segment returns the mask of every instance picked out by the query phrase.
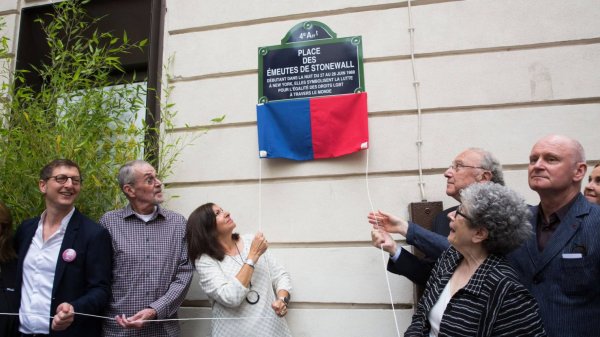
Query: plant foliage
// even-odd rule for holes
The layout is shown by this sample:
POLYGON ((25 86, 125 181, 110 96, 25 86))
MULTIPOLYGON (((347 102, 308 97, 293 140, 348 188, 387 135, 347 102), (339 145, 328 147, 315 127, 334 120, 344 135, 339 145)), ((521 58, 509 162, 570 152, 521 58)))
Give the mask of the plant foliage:
MULTIPOLYGON (((120 190, 116 179, 119 167, 129 160, 145 158, 144 147, 144 136, 150 133, 157 135, 169 153, 158 151, 162 173, 170 172, 179 152, 187 143, 176 138, 173 143, 168 144, 164 142, 165 126, 172 126, 172 120, 175 115, 172 104, 162 103, 162 120, 152 126, 136 124, 138 113, 146 115, 145 96, 155 92, 122 77, 115 83, 115 73, 125 75, 119 59, 121 55, 143 48, 147 41, 130 41, 125 33, 121 36, 94 30, 99 19, 89 17, 82 5, 89 1, 63 1, 55 5, 56 12, 37 20, 46 35, 50 50, 47 60, 39 67, 32 70, 44 80, 40 89, 32 88, 25 83, 23 71, 11 71, 5 68, 0 107, 0 197, 9 207, 17 223, 31 216, 39 215, 45 207, 38 188, 39 170, 52 159, 67 158, 79 163, 83 179, 82 190, 76 206, 85 214, 96 220, 107 210, 123 207, 126 201, 120 190)), ((0 56, 7 55, 8 45, 3 37, 0 46, 0 56)))

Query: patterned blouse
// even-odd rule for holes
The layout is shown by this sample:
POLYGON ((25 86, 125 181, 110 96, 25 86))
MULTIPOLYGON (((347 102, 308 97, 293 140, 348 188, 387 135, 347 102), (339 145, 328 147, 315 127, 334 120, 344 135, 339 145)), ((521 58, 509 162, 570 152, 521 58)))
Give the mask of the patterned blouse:
POLYGON ((244 246, 241 256, 231 256, 225 255, 223 261, 219 261, 205 254, 197 259, 195 265, 200 277, 200 286, 209 297, 212 307, 212 337, 263 337, 267 336, 280 337, 291 337, 285 318, 278 317, 271 307, 271 303, 276 299, 275 295, 278 290, 286 290, 291 293, 291 284, 289 274, 278 264, 268 251, 256 262, 251 281, 251 289, 257 292, 260 297, 258 303, 250 304, 245 300, 250 289, 243 286, 235 276, 240 270, 248 254, 253 236, 245 234, 242 238, 244 246))
MULTIPOLYGON (((491 254, 477 269, 465 287, 457 291, 450 300, 444 312, 440 325, 440 331, 438 336, 463 336, 467 337, 482 336, 530 336, 541 337, 546 336, 539 313, 538 306, 534 298, 518 280, 516 273, 508 264, 504 258, 491 254)), ((429 336, 430 325, 428 319, 428 313, 434 305, 463 257, 454 247, 450 247, 439 258, 428 281, 423 295, 419 301, 411 324, 404 336, 429 336)))

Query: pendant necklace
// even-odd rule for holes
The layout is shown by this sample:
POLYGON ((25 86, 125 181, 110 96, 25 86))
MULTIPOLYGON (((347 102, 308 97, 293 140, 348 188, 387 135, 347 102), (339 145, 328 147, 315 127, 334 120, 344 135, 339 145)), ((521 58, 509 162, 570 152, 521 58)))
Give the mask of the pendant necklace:
MULTIPOLYGON (((250 289, 246 296, 246 302, 247 302, 252 305, 256 304, 260 300, 260 296, 258 292, 252 289, 252 282, 250 281, 249 285, 249 289, 250 289)), ((238 262, 232 255, 232 257, 236 263, 240 264, 243 268, 243 258, 239 249, 236 241, 235 246, 237 251, 242 262, 242 263, 238 262)))

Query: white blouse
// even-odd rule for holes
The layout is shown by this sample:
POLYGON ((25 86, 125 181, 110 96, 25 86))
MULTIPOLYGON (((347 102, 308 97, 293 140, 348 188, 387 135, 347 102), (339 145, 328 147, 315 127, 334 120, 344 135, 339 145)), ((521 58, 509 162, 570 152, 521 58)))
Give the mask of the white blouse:
POLYGON ((277 290, 286 290, 291 293, 291 283, 289 274, 277 263, 268 250, 263 254, 255 265, 251 281, 251 289, 258 292, 260 296, 258 303, 250 305, 245 299, 250 289, 244 287, 236 277, 246 259, 254 235, 245 235, 240 238, 243 240, 244 246, 241 256, 231 256, 225 255, 223 261, 219 261, 205 254, 195 261, 195 265, 200 277, 200 286, 208 296, 212 307, 212 337, 236 337, 240 336, 257 337, 271 336, 278 337, 290 337, 291 335, 285 319, 277 316, 271 307, 271 303, 275 301, 277 290))

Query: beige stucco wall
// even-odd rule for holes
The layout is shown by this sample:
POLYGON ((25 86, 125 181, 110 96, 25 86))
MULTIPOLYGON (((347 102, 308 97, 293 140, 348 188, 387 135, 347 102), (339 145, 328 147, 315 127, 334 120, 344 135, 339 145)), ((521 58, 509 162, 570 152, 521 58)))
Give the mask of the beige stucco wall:
MULTIPOLYGON (((205 201, 214 201, 232 212, 241 232, 255 232, 259 227, 258 197, 262 198, 262 229, 273 244, 272 250, 293 275, 295 291, 288 321, 295 336, 396 336, 380 251, 369 246, 369 227, 365 219, 370 208, 366 187, 366 152, 337 159, 298 163, 281 160, 263 160, 261 166, 256 151, 257 47, 277 44, 290 28, 301 21, 316 20, 325 23, 341 37, 362 35, 370 119, 369 188, 374 206, 407 216, 407 204, 421 200, 417 182, 417 116, 410 55, 408 11, 405 1, 253 1, 168 1, 166 56, 174 56, 174 99, 179 111, 178 124, 207 125, 210 118, 227 114, 225 122, 205 135, 194 145, 187 148, 173 178, 170 193, 180 196, 169 204, 186 215, 205 201), (262 180, 259 195, 258 177, 262 180)), ((527 188, 526 169, 529 151, 535 140, 549 133, 567 134, 581 140, 591 161, 600 159, 597 128, 600 121, 600 8, 597 1, 415 1, 412 7, 416 69, 421 92, 424 182, 427 200, 443 200, 446 207, 455 204, 444 195, 445 181, 441 174, 460 150, 473 145, 493 151, 505 166, 507 184, 525 195, 529 202, 536 203, 538 198, 527 188)), ((401 333, 408 325, 412 311, 412 285, 403 278, 392 276, 390 280, 401 333)), ((185 323, 186 336, 205 336, 207 322, 185 323)), ((184 308, 185 316, 210 316, 209 309, 184 308)), ((205 299, 194 283, 188 299, 205 299)))
MULTIPOLYGON (((258 197, 262 198, 262 229, 273 244, 272 251, 291 272, 296 289, 288 320, 295 336, 396 336, 380 252, 369 246, 369 227, 364 218, 370 209, 365 180, 367 152, 355 154, 343 158, 301 163, 258 159, 255 104, 257 97, 257 47, 277 44, 290 28, 304 20, 317 20, 329 25, 340 37, 362 35, 370 118, 369 187, 374 206, 407 216, 407 204, 420 201, 417 172, 417 116, 410 55, 408 11, 405 1, 191 1, 168 1, 166 56, 174 56, 174 99, 179 111, 178 124, 207 125, 210 118, 227 114, 225 122, 202 137, 195 145, 187 148, 172 180, 171 194, 180 196, 169 204, 186 215, 205 201, 214 201, 232 212, 241 232, 255 232, 259 227, 258 197), (263 180, 259 195, 258 177, 263 180)), ((456 154, 465 147, 476 146, 492 150, 506 167, 506 183, 524 194, 531 204, 538 201, 526 184, 526 167, 529 151, 535 140, 548 133, 562 133, 578 138, 583 144, 591 161, 600 159, 597 127, 600 121, 600 26, 598 1, 414 1, 412 11, 415 34, 414 46, 422 107, 423 164, 426 195, 429 200, 443 200, 446 207, 455 203, 444 195, 445 180, 441 175, 456 154)), ((401 333, 408 325, 412 310, 412 286, 404 278, 390 277, 401 333)), ((205 336, 206 322, 184 324, 187 336, 205 336)), ((184 308, 185 316, 210 315, 209 309, 184 308)), ((197 285, 193 285, 189 299, 204 299, 197 285)))
MULTIPOLYGON (((172 58, 172 99, 179 112, 176 122, 184 136, 183 126, 206 127, 211 118, 225 114, 226 120, 186 148, 169 182, 169 207, 187 216, 196 206, 212 200, 232 212, 241 233, 256 232, 260 226, 271 243, 272 252, 292 275, 295 288, 288 321, 295 336, 318 337, 332 336, 363 337, 396 335, 381 253, 369 245, 369 226, 365 218, 370 209, 365 174, 368 154, 369 190, 374 207, 408 217, 407 204, 420 201, 417 171, 417 111, 412 73, 407 1, 362 0, 298 1, 167 0, 164 59, 172 58), (258 47, 276 45, 292 26, 306 20, 322 21, 341 37, 362 35, 366 89, 368 95, 370 150, 340 158, 308 162, 258 159, 256 121, 258 47)), ((494 152, 505 166, 507 184, 522 193, 531 204, 538 200, 526 185, 527 156, 535 140, 549 133, 563 133, 581 140, 590 162, 600 161, 598 129, 600 122, 600 4, 599 0, 483 0, 449 1, 413 1, 412 18, 415 31, 415 67, 419 82, 422 114, 422 158, 426 197, 432 201, 442 200, 446 208, 456 203, 444 195, 445 183, 442 173, 457 153, 468 146, 482 147, 494 152)), ((400 331, 405 330, 411 318, 413 287, 406 279, 391 275, 390 280, 400 331)), ((186 317, 210 317, 210 310, 195 279, 180 315, 186 317)), ((42 2, 1 0, 0 13, 10 23, 6 33, 13 38, 20 7, 42 2)), ((208 335, 209 321, 183 322, 184 337, 208 335)))

